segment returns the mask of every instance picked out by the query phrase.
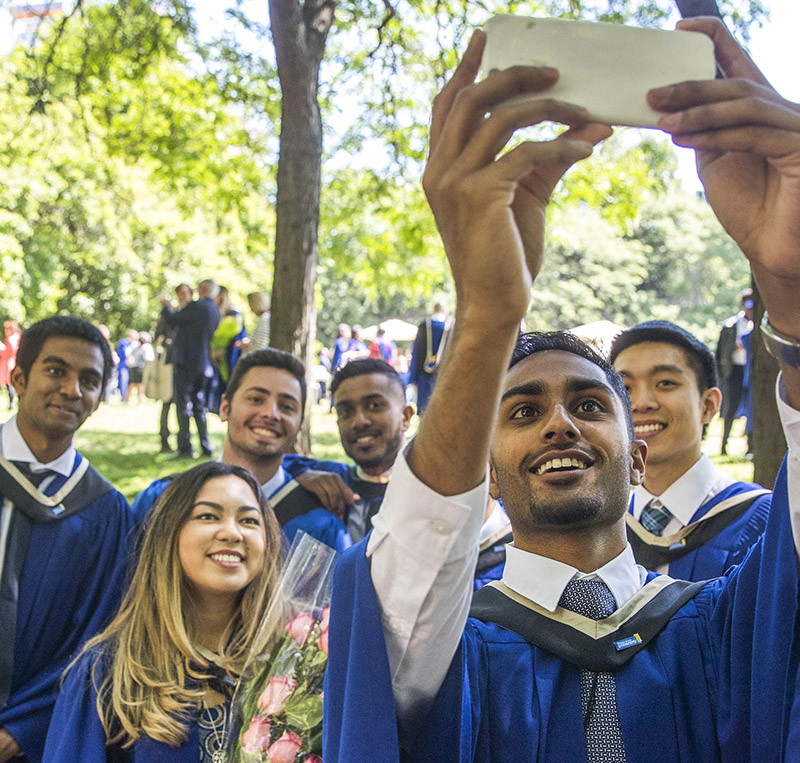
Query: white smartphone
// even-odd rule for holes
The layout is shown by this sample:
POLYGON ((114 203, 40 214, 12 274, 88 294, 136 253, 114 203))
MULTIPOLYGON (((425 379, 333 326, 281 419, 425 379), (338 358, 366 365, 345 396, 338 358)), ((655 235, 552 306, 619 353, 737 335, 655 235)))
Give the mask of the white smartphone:
POLYGON ((655 127, 659 114, 650 108, 646 101, 646 92, 653 88, 690 80, 707 80, 715 77, 715 63, 712 40, 702 33, 641 28, 614 24, 506 15, 495 15, 484 24, 487 37, 482 63, 483 76, 517 65, 552 66, 559 70, 560 76, 555 86, 537 95, 527 95, 522 98, 554 98, 585 107, 593 121, 613 125, 655 127))

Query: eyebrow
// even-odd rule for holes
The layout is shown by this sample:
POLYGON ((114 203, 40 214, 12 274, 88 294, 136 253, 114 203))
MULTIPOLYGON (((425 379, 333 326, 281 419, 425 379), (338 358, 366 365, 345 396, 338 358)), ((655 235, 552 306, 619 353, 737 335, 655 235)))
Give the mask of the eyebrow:
MULTIPOLYGON (((220 511, 224 511, 224 507, 220 504, 214 502, 201 500, 194 503, 192 507, 194 509, 200 506, 207 506, 220 511)), ((238 512, 248 511, 254 511, 260 513, 258 506, 244 505, 237 509, 238 512)))
POLYGON ((533 397, 542 395, 548 390, 549 385, 539 381, 531 381, 511 388, 504 393, 501 398, 501 403, 512 397, 525 396, 533 397))
MULTIPOLYGON (((42 365, 49 364, 56 364, 67 367, 70 367, 70 363, 60 356, 50 355, 43 358, 41 361, 42 365)), ((79 373, 87 372, 96 374, 99 376, 103 375, 98 369, 92 366, 81 368, 78 369, 79 373)))
POLYGON ((333 405, 337 407, 342 404, 352 404, 356 402, 376 400, 386 400, 388 399, 386 395, 379 393, 373 393, 364 395, 359 398, 345 398, 338 401, 333 405))
MULTIPOLYGON (((247 387, 244 391, 245 393, 256 392, 266 395, 270 395, 274 394, 270 389, 257 386, 250 387, 247 387)), ((289 393, 281 392, 276 395, 280 400, 281 398, 291 400, 299 404, 299 398, 289 393)))
MULTIPOLYGON (((607 384, 599 380, 586 378, 575 377, 567 379, 566 388, 567 392, 601 391, 610 396, 614 395, 613 389, 607 384)), ((543 395, 549 390, 550 386, 544 382, 540 381, 531 381, 524 384, 513 387, 506 391, 501 398, 501 404, 510 398, 522 396, 535 397, 543 395)))

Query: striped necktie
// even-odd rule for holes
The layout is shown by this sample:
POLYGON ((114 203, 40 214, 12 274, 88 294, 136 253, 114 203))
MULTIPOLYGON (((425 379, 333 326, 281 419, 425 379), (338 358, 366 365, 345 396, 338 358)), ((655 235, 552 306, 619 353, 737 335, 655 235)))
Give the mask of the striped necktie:
MULTIPOLYGON (((587 748, 587 763, 625 763, 626 758, 617 706, 614 674, 606 671, 598 672, 580 669, 580 680, 584 730, 587 748)), ((561 607, 594 620, 604 619, 614 612, 616 605, 613 595, 605 583, 598 578, 572 579, 567 585, 559 602, 561 607)))
POLYGON ((644 528, 654 535, 661 536, 664 530, 669 523, 673 516, 658 498, 652 498, 645 506, 640 517, 640 522, 644 528))
POLYGON ((58 476, 56 472, 48 468, 35 471, 32 470, 30 464, 25 462, 12 461, 28 480, 32 484, 45 494, 49 494, 47 489, 52 483, 54 479, 58 476))

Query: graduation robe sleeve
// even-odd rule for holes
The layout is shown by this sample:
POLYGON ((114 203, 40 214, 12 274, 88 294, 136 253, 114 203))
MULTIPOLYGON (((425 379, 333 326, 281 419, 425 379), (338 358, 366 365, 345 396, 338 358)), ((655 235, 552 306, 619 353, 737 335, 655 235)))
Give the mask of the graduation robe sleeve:
POLYGON ((131 505, 132 512, 138 522, 143 522, 146 518, 156 501, 166 489, 170 482, 171 478, 167 477, 156 480, 138 494, 131 505))
MULTIPOLYGON (((659 634, 615 673, 619 713, 628 760, 655 763, 757 763, 786 760, 786 745, 798 673, 800 642, 797 623, 798 567, 788 508, 785 466, 779 476, 767 531, 742 564, 726 577, 710 583, 672 615, 659 634)), ((494 623, 469 620, 443 685, 415 732, 401 745, 394 728, 395 712, 379 607, 370 579, 368 562, 360 544, 342 556, 334 586, 330 632, 330 651, 325 696, 326 725, 324 756, 327 763, 414 761, 420 763, 491 763, 508 760, 553 763, 586 763, 578 667, 494 623)))
MULTIPOLYGON (((96 653, 88 653, 83 655, 67 675, 56 704, 46 742, 44 758, 48 763, 171 763, 197 763, 200 753, 197 724, 190 725, 188 739, 177 748, 146 738, 140 739, 130 748, 124 749, 118 745, 106 746, 106 736, 96 708, 97 693, 92 679, 93 667, 96 657, 96 653)), ((102 681, 102 675, 100 670, 96 670, 96 681, 102 681)))
POLYGON ((399 748, 395 704, 392 692, 390 670, 383 633, 380 609, 369 572, 369 565, 366 555, 367 539, 365 538, 342 555, 335 570, 329 629, 329 656, 324 682, 323 760, 338 763, 365 761, 373 763, 399 763, 399 748))
POLYGON ((334 461, 319 461, 315 459, 295 454, 285 454, 282 461, 282 465, 286 472, 295 478, 300 474, 308 470, 315 470, 329 472, 336 474, 349 486, 351 486, 350 468, 347 464, 334 461))
POLYGON ((118 607, 126 581, 129 536, 134 526, 133 514, 123 496, 115 491, 108 491, 79 512, 60 522, 34 525, 20 582, 19 604, 11 689, 7 705, 0 713, 0 726, 5 726, 17 741, 30 762, 41 762, 45 736, 54 704, 59 680, 64 669, 85 640, 99 632, 107 623, 118 607))

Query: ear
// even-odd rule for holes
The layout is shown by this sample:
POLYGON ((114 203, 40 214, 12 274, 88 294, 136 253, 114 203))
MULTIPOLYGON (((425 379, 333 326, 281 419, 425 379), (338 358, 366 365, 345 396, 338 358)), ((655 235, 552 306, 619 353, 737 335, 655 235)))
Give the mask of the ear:
POLYGON ((414 410, 413 406, 409 405, 405 405, 403 409, 402 426, 402 431, 406 432, 410 424, 412 418, 414 414, 414 410))
POLYGON ((491 458, 489 460, 489 496, 495 500, 500 500, 500 492, 494 465, 491 458))
POLYGON ((647 446, 644 440, 634 439, 631 443, 630 447, 631 453, 630 480, 632 486, 637 486, 643 483, 647 452, 647 446))
POLYGON ((709 423, 719 411, 721 406, 722 396, 721 390, 716 387, 711 387, 702 395, 701 420, 704 425, 709 423))
POLYGON ((17 395, 23 395, 26 387, 26 377, 24 371, 19 366, 15 366, 10 373, 9 379, 17 395))
POLYGON ((220 401, 219 416, 220 420, 227 423, 230 405, 227 397, 224 393, 220 401))

